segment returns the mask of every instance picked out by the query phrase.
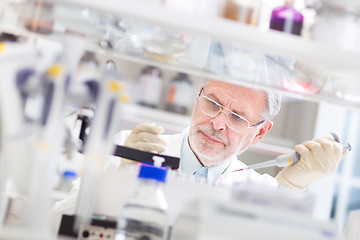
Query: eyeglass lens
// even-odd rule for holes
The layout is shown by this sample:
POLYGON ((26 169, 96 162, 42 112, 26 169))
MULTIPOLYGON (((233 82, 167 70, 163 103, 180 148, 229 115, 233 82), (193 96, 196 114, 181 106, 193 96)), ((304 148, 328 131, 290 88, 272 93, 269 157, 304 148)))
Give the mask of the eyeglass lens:
MULTIPOLYGON (((222 110, 222 106, 217 103, 214 101, 206 97, 200 97, 199 100, 199 107, 202 111, 202 112, 211 117, 214 117, 218 115, 222 110)), ((235 130, 239 130, 250 127, 249 126, 249 124, 246 119, 232 112, 227 112, 226 115, 227 123, 229 127, 234 129, 235 130)))

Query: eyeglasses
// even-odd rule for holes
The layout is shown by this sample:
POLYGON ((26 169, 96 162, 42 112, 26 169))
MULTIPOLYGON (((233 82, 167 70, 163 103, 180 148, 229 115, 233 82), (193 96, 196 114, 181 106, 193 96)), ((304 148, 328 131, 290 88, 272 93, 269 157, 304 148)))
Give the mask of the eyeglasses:
POLYGON ((223 106, 210 98, 206 96, 202 96, 198 98, 198 106, 202 113, 203 113, 213 118, 215 117, 222 112, 226 115, 226 125, 231 129, 237 132, 239 132, 245 128, 252 128, 258 126, 264 122, 264 120, 261 121, 253 125, 250 125, 250 122, 244 118, 223 106), (226 113, 223 109, 227 109, 226 113))

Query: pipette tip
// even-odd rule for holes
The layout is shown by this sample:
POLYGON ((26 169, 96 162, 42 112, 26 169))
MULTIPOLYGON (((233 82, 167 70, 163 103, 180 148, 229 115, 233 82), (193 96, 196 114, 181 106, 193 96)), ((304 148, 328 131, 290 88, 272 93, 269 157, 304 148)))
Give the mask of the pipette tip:
POLYGON ((351 151, 352 149, 351 145, 350 144, 349 142, 345 147, 344 145, 344 150, 351 151))
POLYGON ((233 171, 231 172, 234 172, 246 170, 250 168, 244 168, 240 169, 237 169, 233 171))

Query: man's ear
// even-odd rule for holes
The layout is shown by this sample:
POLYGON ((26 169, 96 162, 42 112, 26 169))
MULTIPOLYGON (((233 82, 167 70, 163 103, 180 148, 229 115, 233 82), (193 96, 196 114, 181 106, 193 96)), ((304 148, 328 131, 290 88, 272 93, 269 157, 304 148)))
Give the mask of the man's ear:
POLYGON ((273 126, 273 122, 271 121, 264 123, 260 129, 259 130, 257 134, 254 138, 252 144, 255 144, 259 142, 264 136, 272 127, 273 126))

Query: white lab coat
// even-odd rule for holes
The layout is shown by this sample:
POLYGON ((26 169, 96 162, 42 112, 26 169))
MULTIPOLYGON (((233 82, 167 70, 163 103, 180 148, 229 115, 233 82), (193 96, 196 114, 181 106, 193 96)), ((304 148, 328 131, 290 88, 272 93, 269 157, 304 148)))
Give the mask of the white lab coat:
MULTIPOLYGON (((277 187, 277 181, 272 177, 266 174, 261 175, 253 170, 230 173, 231 171, 246 167, 244 163, 238 160, 236 156, 232 156, 230 164, 226 171, 228 173, 226 176, 226 181, 246 181, 250 180, 257 183, 273 187, 277 187)), ((79 178, 73 182, 73 187, 70 196, 65 199, 54 204, 52 213, 53 217, 52 228, 56 233, 59 226, 62 214, 74 214, 75 210, 77 197, 80 185, 80 178, 79 178)), ((166 151, 162 154, 177 157, 181 157, 181 146, 187 130, 179 134, 169 135, 163 135, 161 136, 167 144, 166 151)), ((115 135, 114 142, 119 145, 123 145, 126 138, 132 131, 122 131, 115 135)), ((120 163, 115 160, 112 164, 117 165, 120 163)), ((180 163, 181 166, 181 160, 180 163)))

